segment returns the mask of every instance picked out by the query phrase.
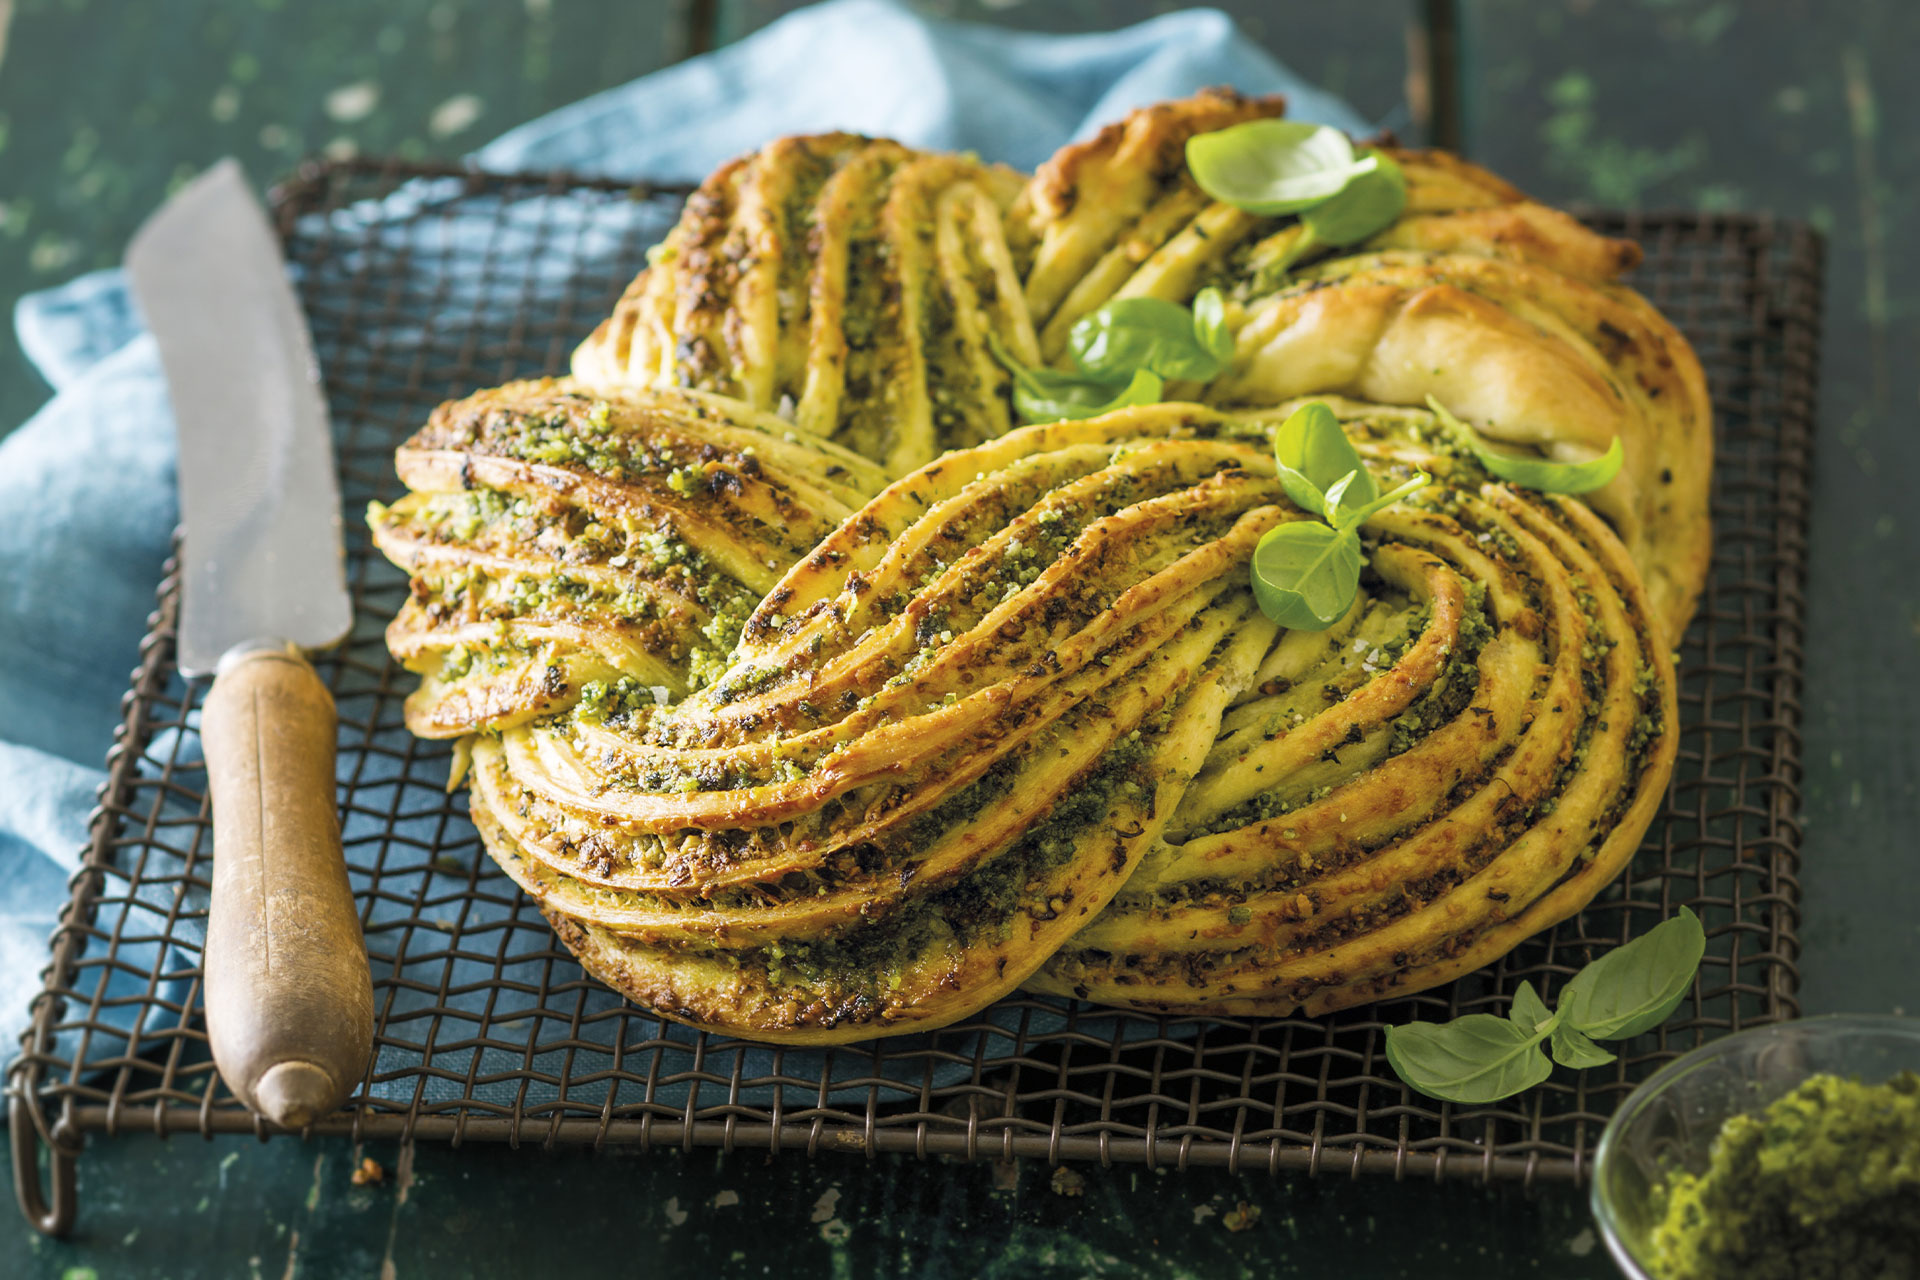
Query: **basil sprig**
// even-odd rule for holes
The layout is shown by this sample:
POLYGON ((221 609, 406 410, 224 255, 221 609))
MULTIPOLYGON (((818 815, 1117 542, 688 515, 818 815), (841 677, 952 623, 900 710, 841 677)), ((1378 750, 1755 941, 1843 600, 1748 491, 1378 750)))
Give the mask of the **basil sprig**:
POLYGON ((1223 301, 1217 289, 1203 290, 1193 310, 1159 298, 1133 297, 1113 300, 1078 321, 1069 333, 1069 351, 1077 367, 1088 376, 1115 379, 1144 368, 1168 379, 1209 380, 1218 375, 1232 357, 1232 337, 1223 324, 1223 301), (1203 303, 1210 319, 1202 326, 1203 303))
POLYGON ((1334 128, 1294 121, 1262 119, 1191 137, 1185 146, 1188 167, 1198 185, 1212 198, 1261 216, 1297 213, 1301 223, 1281 256, 1261 264, 1261 284, 1276 283, 1297 260, 1316 247, 1342 248, 1364 241, 1395 222, 1407 205, 1406 177, 1398 164, 1380 151, 1357 152, 1345 134, 1334 128))
POLYGON ((1273 621, 1292 630, 1322 631, 1344 616, 1355 597, 1364 558, 1357 538, 1349 530, 1343 531, 1315 521, 1290 521, 1268 531, 1257 545, 1252 562, 1252 585, 1258 607, 1273 621))
POLYGON ((1235 348, 1235 339, 1226 322, 1224 294, 1216 287, 1206 287, 1197 294, 1192 305, 1192 329, 1195 340, 1214 358, 1214 368, 1203 376, 1208 379, 1215 377, 1231 363, 1235 348))
POLYGON ((1339 194, 1301 212, 1301 222, 1309 234, 1310 243, 1332 247, 1346 247, 1371 237, 1392 223, 1407 206, 1407 190, 1404 172, 1397 163, 1383 153, 1369 153, 1377 163, 1372 170, 1357 174, 1339 194))
POLYGON ((1484 1104, 1508 1097, 1547 1079, 1555 1063, 1574 1069, 1603 1065, 1616 1057, 1595 1041, 1626 1039, 1656 1027, 1667 1019, 1688 991, 1705 950, 1705 935, 1698 918, 1686 907, 1641 937, 1612 950, 1581 970, 1563 989, 1556 1008, 1551 1013, 1528 981, 1519 984, 1508 1018, 1477 1012, 1442 1024, 1415 1022, 1385 1029, 1388 1062, 1408 1087, 1432 1098, 1466 1104, 1484 1104))
POLYGON ((1188 166, 1198 184, 1210 197, 1262 216, 1297 213, 1337 196, 1356 178, 1378 167, 1378 153, 1358 155, 1345 133, 1329 126, 1281 119, 1258 119, 1190 137, 1185 147, 1188 166))
POLYGON ((1090 418, 1128 406, 1157 403, 1165 387, 1161 376, 1142 368, 1122 383, 1043 367, 1024 366, 990 334, 987 341, 995 356, 1012 373, 1014 406, 1024 421, 1031 423, 1090 418))
POLYGON ((1068 335, 1072 371, 1029 367, 1019 362, 996 340, 989 336, 989 348, 1014 377, 1014 404, 1025 422, 1041 422, 1090 417, 1126 406, 1158 402, 1168 379, 1209 381, 1225 370, 1233 355, 1233 335, 1226 325, 1224 298, 1216 287, 1200 291, 1191 309, 1160 298, 1132 297, 1112 300, 1077 321, 1068 335))
POLYGON ((1250 569, 1254 598, 1265 615, 1277 623, 1295 630, 1322 631, 1337 622, 1353 604, 1365 559, 1357 531, 1365 520, 1431 482, 1423 472, 1383 495, 1329 407, 1316 400, 1295 411, 1274 434, 1274 450, 1282 487, 1295 504, 1325 521, 1288 521, 1266 532, 1256 546, 1250 569))
POLYGON ((1543 458, 1513 454, 1495 449, 1473 428, 1454 415, 1434 397, 1429 395, 1426 402, 1449 435, 1469 450, 1489 474, 1518 486, 1546 493, 1577 495, 1601 488, 1616 476, 1624 463, 1624 452, 1620 437, 1616 436, 1605 453, 1593 459, 1577 463, 1562 463, 1543 458))
POLYGON ((1362 503, 1377 497, 1377 486, 1329 406, 1314 400, 1292 413, 1276 431, 1273 444, 1280 480, 1289 498, 1304 510, 1326 517, 1324 495, 1337 482, 1349 475, 1355 476, 1348 487, 1360 486, 1353 496, 1362 503))

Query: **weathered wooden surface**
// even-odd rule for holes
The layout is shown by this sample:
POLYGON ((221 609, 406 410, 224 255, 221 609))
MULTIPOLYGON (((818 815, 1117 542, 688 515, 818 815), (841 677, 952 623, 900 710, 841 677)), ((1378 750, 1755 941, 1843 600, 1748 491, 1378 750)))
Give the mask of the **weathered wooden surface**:
POLYGON ((1001 1166, 790 1155, 520 1149, 422 1144, 407 1155, 392 1144, 215 1141, 134 1134, 97 1144, 81 1161, 82 1236, 69 1243, 30 1238, 11 1210, 0 1222, 0 1273, 23 1280, 120 1280, 121 1276, 203 1280, 261 1277, 529 1280, 548 1277, 909 1277, 919 1280, 1445 1280, 1449 1277, 1599 1280, 1614 1274, 1590 1225, 1583 1196, 1563 1189, 1528 1197, 1517 1190, 1351 1180, 1337 1172, 1317 1180, 1085 1167, 1060 1180, 1044 1165, 1001 1166), (351 1173, 366 1155, 382 1165, 383 1182, 356 1187, 351 1173))
MULTIPOLYGON (((677 60, 687 52, 686 0, 526 0, 522 5, 470 0, 169 0, 15 0, 10 30, 0 41, 0 304, 9 317, 16 296, 118 261, 126 237, 172 186, 227 153, 240 159, 256 182, 266 184, 314 154, 456 155, 534 116, 677 60)), ((0 436, 15 427, 44 400, 47 389, 19 354, 11 323, 0 323, 0 436)))
POLYGON ((1920 817, 1920 514, 1908 491, 1920 464, 1920 248, 1920 93, 1909 64, 1920 43, 1920 6, 1883 0, 1820 4, 1809 0, 1670 0, 1612 3, 1477 0, 1468 6, 1468 140, 1474 156, 1546 200, 1619 206, 1736 209, 1810 220, 1829 236, 1824 353, 1813 496, 1804 729, 1803 1001, 1807 1011, 1920 1011, 1920 860, 1913 835, 1920 817))

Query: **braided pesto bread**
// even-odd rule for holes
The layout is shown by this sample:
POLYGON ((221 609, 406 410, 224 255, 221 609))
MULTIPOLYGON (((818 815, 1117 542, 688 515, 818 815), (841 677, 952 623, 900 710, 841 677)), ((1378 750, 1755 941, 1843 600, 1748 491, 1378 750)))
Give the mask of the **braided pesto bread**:
POLYGON ((1035 177, 850 135, 784 139, 717 172, 561 381, 513 384, 444 406, 399 455, 409 496, 371 514, 377 544, 413 575, 413 595, 388 632, 394 655, 426 678, 406 709, 415 733, 460 739, 485 845, 593 973, 667 1017, 759 1039, 819 1044, 942 1026, 1020 986, 1152 1009, 1254 1013, 1329 1010, 1447 981, 1577 910, 1630 858, 1663 792, 1676 749, 1670 638, 1686 622, 1705 567, 1710 424, 1699 368, 1679 334, 1615 279, 1638 255, 1444 154, 1396 151, 1410 186, 1406 214, 1368 243, 1279 269, 1299 224, 1211 202, 1185 173, 1185 138, 1281 109, 1217 91, 1146 109, 1054 158, 1035 177), (1436 483, 1365 525, 1370 565, 1350 613, 1326 632, 1283 632, 1254 605, 1247 563, 1262 533, 1302 513, 1276 481, 1270 433, 1305 396, 1330 404, 1384 488, 1422 468, 1436 483), (1028 364, 1059 360, 1073 322, 1115 296, 1190 297, 1208 284, 1226 291, 1236 354, 1212 382, 1169 385, 1168 401, 1087 420, 1017 428, 996 346, 1028 364), (1576 460, 1623 440, 1627 468, 1589 503, 1494 482, 1418 406, 1432 393, 1487 433, 1576 460))

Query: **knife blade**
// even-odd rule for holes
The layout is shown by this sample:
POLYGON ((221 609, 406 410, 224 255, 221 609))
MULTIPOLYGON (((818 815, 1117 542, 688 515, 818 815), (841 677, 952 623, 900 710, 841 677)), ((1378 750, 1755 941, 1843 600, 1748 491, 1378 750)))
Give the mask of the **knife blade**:
POLYGON ((185 186, 137 232, 125 261, 140 307, 158 343, 177 423, 183 556, 178 664, 188 676, 210 674, 226 651, 241 641, 275 637, 312 650, 337 642, 351 626, 351 606, 345 582, 339 495, 325 406, 304 318, 287 282, 277 240, 238 163, 225 159, 185 186))
POLYGON ((352 624, 345 580, 339 498, 327 413, 309 335, 269 223, 238 164, 226 159, 186 185, 143 225, 129 245, 125 264, 140 309, 156 339, 176 420, 181 518, 179 666, 186 675, 216 674, 200 714, 214 828, 212 892, 203 962, 207 1033, 220 1074, 240 1099, 275 1123, 298 1130, 337 1108, 363 1074, 371 1051, 372 993, 365 947, 345 865, 335 802, 336 707, 302 651, 338 642, 352 624))

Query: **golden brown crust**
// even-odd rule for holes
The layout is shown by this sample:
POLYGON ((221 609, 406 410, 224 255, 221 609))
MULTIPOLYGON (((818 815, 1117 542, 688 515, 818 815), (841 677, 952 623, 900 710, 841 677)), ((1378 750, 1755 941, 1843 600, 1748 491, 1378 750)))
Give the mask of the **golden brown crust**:
POLYGON ((899 473, 919 465, 946 447, 975 443, 1010 427, 1004 392, 1006 377, 986 347, 986 334, 1018 331, 1018 278, 1004 218, 1020 187, 1013 172, 963 157, 918 152, 894 142, 838 133, 779 140, 718 170, 692 196, 680 221, 621 299, 613 316, 575 350, 572 373, 585 385, 636 388, 680 387, 727 395, 857 449, 899 473))
POLYGON ((1227 87, 1209 87, 1190 98, 1150 104, 1101 129, 1092 139, 1067 145, 1036 170, 1031 189, 1035 215, 1045 221, 1060 221, 1086 202, 1105 203, 1138 189, 1157 187, 1185 173, 1185 142, 1196 134, 1220 130, 1249 120, 1284 116, 1286 103, 1284 95, 1249 97, 1227 87))
POLYGON ((1675 753, 1671 647, 1706 573, 1711 420, 1699 364, 1677 331, 1619 280, 1640 256, 1455 156, 1395 149, 1410 196, 1404 216, 1364 245, 1310 246, 1297 219, 1261 217, 1208 199, 1184 169, 1192 134, 1282 113, 1283 102, 1213 90, 1144 109, 1053 157, 1030 181, 996 166, 844 133, 781 139, 718 170, 575 358, 573 380, 515 384, 443 406, 398 456, 409 497, 372 513, 377 543, 415 578, 388 644, 425 682, 407 706, 414 732, 466 740, 475 817, 489 850, 592 972, 634 999, 691 1025, 789 1043, 828 1043, 940 1026, 1020 985, 1171 1011, 1319 1012, 1449 980, 1576 909, 1622 866, 1652 816, 1675 753), (1275 423, 1305 396, 1328 402, 1383 480, 1428 468, 1439 483, 1368 525, 1372 570, 1354 612, 1328 633, 1281 633, 1251 605, 1246 563, 1262 531, 1302 515, 1281 496, 1267 442, 1275 423), (1224 290, 1236 354, 1218 379, 1168 387, 1168 401, 1090 421, 1016 429, 997 346, 1027 365, 1061 360, 1075 321, 1115 297, 1191 298, 1209 284, 1224 290), (1572 461, 1624 442, 1623 475, 1583 502, 1513 492, 1440 447, 1428 394, 1491 436, 1572 461))
POLYGON ((681 696, 721 669, 746 615, 784 571, 883 485, 873 464, 739 404, 687 393, 590 392, 568 379, 514 383, 442 405, 397 454, 397 470, 413 492, 368 514, 376 546, 413 576, 409 598, 386 632, 394 657, 426 678, 407 703, 408 727, 424 737, 453 737, 510 727, 570 706, 583 683, 625 678, 681 696))
POLYGON ((570 920, 584 960, 612 984, 696 1024, 769 1038, 815 1043, 944 1024, 1010 991, 1104 905, 1157 836, 1275 629, 1252 609, 1243 568, 1260 533, 1283 517, 1270 467, 1249 444, 1151 435, 1174 419, 1157 410, 1134 419, 1030 429, 901 479, 790 573, 748 627, 734 667, 705 691, 668 706, 579 711, 564 719, 514 726, 473 746, 473 813, 498 863, 552 915, 570 920), (812 600, 792 622, 773 623, 776 612, 812 600), (1058 553, 1040 570, 1031 549, 1058 553))
POLYGON ((1431 212, 1478 208, 1517 203, 1527 199, 1522 192, 1486 169, 1450 152, 1436 149, 1411 149, 1387 148, 1404 168, 1408 185, 1408 213, 1415 215, 1431 212))
POLYGON ((1382 575, 1406 582, 1426 605, 1399 656, 1375 659, 1380 633, 1364 620, 1353 628, 1377 672, 1327 704, 1295 691, 1345 688, 1355 659, 1342 632, 1315 658, 1277 656, 1262 674, 1284 689, 1242 701, 1169 826, 1167 838, 1110 908, 1029 981, 1037 989, 1164 1012, 1317 1013, 1431 987, 1477 967, 1576 909, 1626 864, 1660 801, 1677 747, 1673 673, 1623 547, 1583 505, 1490 486, 1455 491, 1443 511, 1402 510, 1379 520, 1386 542, 1373 558, 1382 575), (1277 773, 1291 790, 1262 791, 1260 779, 1277 773))
POLYGON ((1432 395, 1491 438, 1536 447, 1549 456, 1572 461, 1595 456, 1620 437, 1628 460, 1619 478, 1587 500, 1620 531, 1642 572, 1670 644, 1683 632, 1705 578, 1712 546, 1707 497, 1712 455, 1711 407, 1697 360, 1681 335, 1651 307, 1626 289, 1585 282, 1545 261, 1421 248, 1432 239, 1415 230, 1406 237, 1412 248, 1354 254, 1301 269, 1297 283, 1249 304, 1233 368, 1205 392, 1217 404, 1257 405, 1314 393, 1342 394, 1377 403, 1419 405, 1432 395))
POLYGON ((1462 253, 1543 264, 1573 277, 1599 284, 1611 283, 1640 263, 1643 252, 1635 242, 1598 235, 1565 213, 1528 201, 1518 201, 1480 209, 1454 208, 1436 212, 1410 213, 1368 242, 1367 248, 1378 250, 1402 249, 1446 253, 1462 253))

